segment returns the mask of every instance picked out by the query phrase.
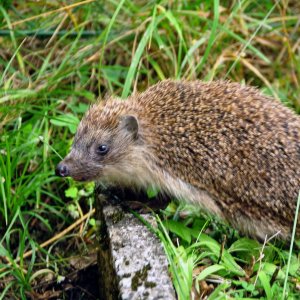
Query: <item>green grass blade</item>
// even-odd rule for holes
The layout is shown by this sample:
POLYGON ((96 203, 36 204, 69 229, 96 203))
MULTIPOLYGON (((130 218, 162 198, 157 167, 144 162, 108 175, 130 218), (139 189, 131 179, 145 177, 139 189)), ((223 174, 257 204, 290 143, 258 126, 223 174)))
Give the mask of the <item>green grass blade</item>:
POLYGON ((284 285, 283 290, 283 294, 282 299, 284 300, 286 296, 286 292, 288 279, 288 276, 290 268, 291 261, 293 248, 295 238, 296 234, 297 223, 299 214, 300 200, 300 190, 299 192, 297 202, 293 227, 291 240, 290 244, 289 255, 286 272, 285 277, 284 285))
POLYGON ((205 51, 203 56, 199 64, 196 68, 198 72, 201 72, 202 68, 206 61, 213 45, 215 40, 217 28, 218 28, 219 20, 219 8, 220 10, 219 4, 219 0, 215 0, 213 1, 214 5, 214 17, 212 26, 209 39, 208 42, 208 44, 205 51))
POLYGON ((152 58, 149 56, 148 57, 148 61, 149 61, 153 68, 156 72, 160 80, 162 80, 166 79, 166 77, 163 72, 158 62, 157 62, 152 58))
POLYGON ((258 274, 258 276, 263 287, 266 295, 267 296, 267 300, 271 300, 273 299, 272 294, 271 286, 270 285, 270 281, 265 272, 261 271, 258 274))
POLYGON ((3 244, 3 242, 9 234, 11 231, 16 221, 18 216, 19 216, 20 210, 21 209, 17 208, 16 212, 13 217, 8 226, 5 233, 1 239, 0 242, 0 244, 3 244))
POLYGON ((209 295, 208 300, 220 300, 227 299, 227 298, 224 294, 224 293, 220 296, 221 291, 223 290, 225 292, 226 289, 230 287, 230 283, 229 282, 225 282, 221 284, 215 288, 213 292, 209 295))
POLYGON ((104 41, 103 42, 102 49, 99 61, 99 70, 101 70, 102 66, 102 62, 105 50, 106 42, 107 44, 108 37, 111 31, 111 29, 121 9, 124 4, 125 0, 121 0, 116 9, 105 31, 104 41))
POLYGON ((142 55, 145 48, 152 35, 153 30, 158 24, 162 19, 161 16, 157 17, 155 21, 150 23, 150 24, 144 33, 144 34, 138 46, 131 63, 125 82, 124 87, 121 98, 126 98, 129 94, 132 83, 134 79, 135 74, 142 55))
MULTIPOLYGON (((271 60, 258 49, 252 45, 248 43, 247 47, 250 50, 258 57, 268 64, 271 64, 271 60)), ((248 41, 243 38, 229 29, 219 24, 220 29, 227 33, 228 35, 232 37, 236 40, 245 45, 246 45, 248 41)))
MULTIPOLYGON (((25 74, 25 67, 22 56, 21 55, 19 52, 16 39, 14 35, 14 33, 10 19, 10 18, 6 11, 3 7, 4 6, 0 5, 0 10, 6 21, 9 29, 10 31, 10 35, 12 42, 14 46, 17 59, 20 69, 23 74, 25 74)), ((21 44, 22 46, 22 43, 21 44)))
POLYGON ((224 270, 225 268, 225 267, 221 265, 216 264, 211 266, 210 266, 206 268, 197 276, 197 280, 199 281, 203 280, 208 276, 214 273, 216 273, 221 270, 224 270))
POLYGON ((0 296, 0 300, 7 299, 6 296, 8 290, 13 286, 14 282, 11 282, 7 284, 3 290, 0 296))
POLYGON ((0 82, 0 86, 2 86, 4 82, 5 77, 8 72, 9 69, 15 57, 18 55, 19 51, 24 43, 25 41, 25 39, 24 39, 17 48, 14 52, 8 63, 5 68, 1 77, 0 82))
MULTIPOLYGON (((0 178, 0 182, 1 192, 3 204, 3 210, 5 221, 6 227, 8 223, 8 216, 7 203, 7 199, 4 187, 4 182, 5 178, 1 176, 0 178)), ((0 159, 2 159, 1 156, 0 159)))
POLYGON ((227 77, 236 65, 240 59, 245 50, 249 47, 252 41, 258 33, 262 27, 264 24, 265 26, 266 21, 270 16, 273 11, 278 4, 280 0, 277 0, 276 2, 265 16, 263 20, 259 23, 259 25, 254 32, 250 38, 244 45, 244 46, 240 51, 237 58, 230 67, 225 76, 226 77, 227 77))
POLYGON ((199 47, 205 43, 206 39, 205 37, 202 37, 194 43, 189 49, 183 60, 181 64, 181 72, 185 66, 190 59, 193 54, 199 47))

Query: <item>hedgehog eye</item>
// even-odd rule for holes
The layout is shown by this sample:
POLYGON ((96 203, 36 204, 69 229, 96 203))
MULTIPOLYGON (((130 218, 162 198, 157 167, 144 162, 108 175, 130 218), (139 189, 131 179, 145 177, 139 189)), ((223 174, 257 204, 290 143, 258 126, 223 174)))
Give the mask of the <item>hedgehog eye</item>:
POLYGON ((98 146, 97 151, 98 154, 103 155, 108 154, 106 153, 110 150, 109 149, 108 145, 104 144, 102 144, 98 146))

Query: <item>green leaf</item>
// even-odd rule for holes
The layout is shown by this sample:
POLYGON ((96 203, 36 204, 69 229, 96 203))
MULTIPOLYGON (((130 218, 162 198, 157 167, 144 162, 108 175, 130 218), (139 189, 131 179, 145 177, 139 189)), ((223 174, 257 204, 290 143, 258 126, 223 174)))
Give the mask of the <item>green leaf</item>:
POLYGON ((230 283, 229 282, 225 282, 221 284, 210 294, 210 295, 208 299, 208 300, 227 299, 227 296, 225 294, 225 290, 229 288, 230 287, 230 283), (220 294, 223 295, 223 298, 219 298, 220 294))
MULTIPOLYGON (((300 262, 298 258, 297 258, 295 254, 291 255, 290 262, 289 273, 291 276, 295 276, 298 271, 299 269, 300 271, 300 262)), ((284 274, 286 272, 287 266, 288 265, 284 266, 282 270, 283 270, 284 274)))
POLYGON ((159 192, 159 189, 153 188, 148 188, 147 191, 147 196, 150 200, 151 199, 157 196, 159 192))
POLYGON ((8 255, 8 253, 6 249, 0 244, 0 256, 5 257, 9 256, 8 255))
POLYGON ((268 277, 265 272, 261 271, 258 274, 258 276, 263 287, 268 300, 274 299, 272 297, 272 293, 270 283, 270 281, 268 277))
POLYGON ((65 191, 65 196, 73 199, 76 199, 78 195, 78 188, 76 187, 71 187, 66 190, 65 191))
POLYGON ((81 103, 77 104, 76 105, 74 104, 69 106, 70 108, 70 110, 71 108, 73 112, 81 114, 86 112, 88 110, 89 106, 88 104, 84 103, 81 103))
POLYGON ((67 209, 72 218, 76 219, 79 218, 80 215, 78 210, 76 206, 73 204, 69 204, 68 206, 67 204, 67 209))
POLYGON ((93 218, 92 217, 89 221, 89 225, 93 227, 96 225, 96 220, 93 218))
POLYGON ((54 118, 50 119, 51 124, 56 125, 54 126, 68 127, 71 133, 74 134, 76 133, 77 127, 80 121, 75 115, 71 114, 64 114, 66 115, 61 115, 54 118))
POLYGON ((199 281, 203 280, 208 276, 214 273, 216 273, 221 270, 225 269, 224 266, 216 264, 211 266, 210 266, 206 268, 197 276, 197 280, 199 281))
POLYGON ((185 241, 189 243, 191 242, 191 234, 189 228, 182 224, 182 223, 172 220, 168 220, 163 222, 164 226, 172 232, 179 236, 181 238, 185 241))
POLYGON ((251 283, 245 282, 247 281, 243 281, 242 280, 241 285, 246 291, 250 292, 254 292, 255 288, 255 285, 251 283))
POLYGON ((232 253, 233 252, 250 251, 255 250, 259 251, 260 247, 260 245, 257 241, 246 238, 241 238, 233 243, 228 250, 228 252, 232 253))
MULTIPOLYGON (((277 266, 275 264, 267 262, 264 262, 261 267, 261 270, 265 272, 267 275, 272 276, 276 270, 277 266)), ((279 279, 283 280, 285 277, 285 272, 284 274, 283 270, 279 270, 279 271, 276 278, 279 279)), ((259 264, 256 264, 254 268, 254 271, 257 271, 259 267, 259 264)))
POLYGON ((229 253, 235 253, 234 256, 249 261, 252 257, 253 256, 257 258, 259 255, 260 245, 257 241, 246 238, 241 238, 233 243, 228 250, 229 253))
MULTIPOLYGON (((205 234, 201 234, 198 242, 190 246, 190 250, 191 249, 202 247, 200 248, 205 247, 211 250, 212 256, 215 260, 217 260, 220 254, 220 244, 212 238, 205 234)), ((223 266, 229 271, 234 274, 241 276, 245 276, 245 271, 236 263, 234 259, 229 252, 225 249, 224 248, 222 255, 221 261, 223 266)))

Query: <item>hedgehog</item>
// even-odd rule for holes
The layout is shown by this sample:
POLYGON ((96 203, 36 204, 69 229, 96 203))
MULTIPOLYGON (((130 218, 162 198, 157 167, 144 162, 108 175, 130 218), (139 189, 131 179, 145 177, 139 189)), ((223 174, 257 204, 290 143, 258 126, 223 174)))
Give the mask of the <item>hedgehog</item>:
MULTIPOLYGON (((286 240, 290 239, 294 221, 298 194, 300 186, 300 141, 300 119, 294 112, 273 98, 264 95, 256 88, 226 81, 218 81, 212 82, 164 80, 150 87, 142 93, 135 93, 126 100, 112 97, 92 105, 79 124, 70 153, 58 165, 56 171, 58 175, 63 177, 70 176, 78 181, 100 181, 109 186, 139 189, 156 188, 166 194, 199 207, 205 212, 225 221, 244 234, 262 240, 275 234, 286 240)), ((299 225, 296 234, 299 236, 299 225)))

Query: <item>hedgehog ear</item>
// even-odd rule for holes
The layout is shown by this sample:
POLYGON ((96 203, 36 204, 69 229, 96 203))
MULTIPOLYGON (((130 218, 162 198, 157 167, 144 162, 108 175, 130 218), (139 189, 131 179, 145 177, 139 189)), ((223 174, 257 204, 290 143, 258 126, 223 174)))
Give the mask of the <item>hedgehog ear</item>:
POLYGON ((137 139, 138 135, 139 127, 138 121, 136 117, 132 115, 126 115, 121 117, 121 128, 122 128, 129 132, 135 138, 133 139, 137 139))

